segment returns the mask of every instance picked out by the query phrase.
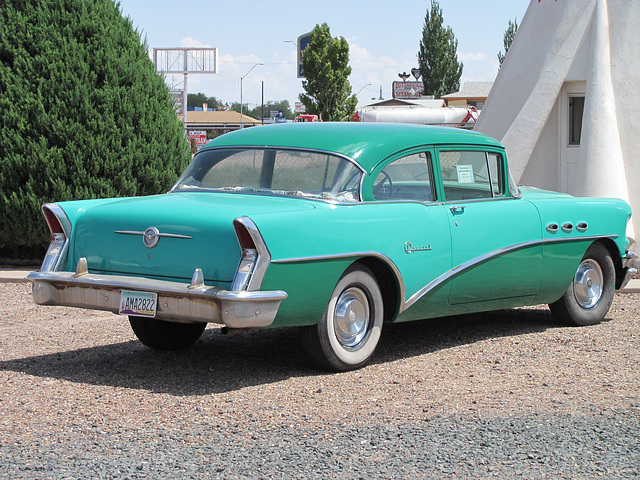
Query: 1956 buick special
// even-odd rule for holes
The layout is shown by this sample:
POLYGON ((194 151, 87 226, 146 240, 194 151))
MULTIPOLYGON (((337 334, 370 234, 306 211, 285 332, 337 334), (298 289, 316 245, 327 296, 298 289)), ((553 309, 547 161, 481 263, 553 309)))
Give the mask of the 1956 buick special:
POLYGON ((36 303, 107 310, 128 316, 134 332, 143 343, 157 349, 183 349, 198 340, 208 322, 223 324, 227 329, 299 327, 302 346, 318 365, 337 371, 359 368, 371 358, 385 322, 399 322, 545 303, 559 320, 573 326, 599 323, 609 311, 615 289, 624 285, 630 273, 626 227, 632 211, 625 201, 614 199, 575 198, 568 195, 515 186, 509 175, 504 147, 490 137, 457 129, 404 125, 320 123, 256 127, 224 135, 204 146, 168 194, 146 197, 74 201, 43 205, 43 212, 53 238, 40 271, 30 275, 36 303))

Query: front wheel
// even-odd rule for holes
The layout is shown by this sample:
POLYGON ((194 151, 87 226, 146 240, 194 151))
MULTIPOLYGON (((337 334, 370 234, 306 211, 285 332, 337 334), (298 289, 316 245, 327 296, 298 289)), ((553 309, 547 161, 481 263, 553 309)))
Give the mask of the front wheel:
POLYGON ((174 350, 183 349, 191 346, 199 339, 207 325, 206 323, 183 323, 169 322, 146 317, 133 316, 129 316, 129 322, 137 338, 145 345, 152 348, 160 350, 174 350))
POLYGON ((338 281, 321 321, 316 325, 299 328, 304 349, 313 361, 323 367, 335 371, 344 371, 356 369, 366 364, 372 356, 380 337, 384 316, 382 295, 377 281, 369 269, 357 264, 349 268, 338 281))
POLYGON ((615 285, 615 269, 613 261, 608 249, 601 244, 595 242, 587 250, 576 272, 572 281, 564 295, 557 301, 549 305, 552 314, 563 323, 572 326, 580 326, 593 325, 601 322, 608 312, 613 301, 615 285))

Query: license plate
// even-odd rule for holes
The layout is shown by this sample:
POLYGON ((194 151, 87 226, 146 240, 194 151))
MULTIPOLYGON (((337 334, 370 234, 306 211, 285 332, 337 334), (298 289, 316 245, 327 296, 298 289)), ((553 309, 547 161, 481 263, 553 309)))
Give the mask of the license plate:
POLYGON ((132 315, 148 317, 156 317, 157 300, 157 294, 150 292, 126 291, 122 291, 121 296, 119 313, 122 315, 132 315))

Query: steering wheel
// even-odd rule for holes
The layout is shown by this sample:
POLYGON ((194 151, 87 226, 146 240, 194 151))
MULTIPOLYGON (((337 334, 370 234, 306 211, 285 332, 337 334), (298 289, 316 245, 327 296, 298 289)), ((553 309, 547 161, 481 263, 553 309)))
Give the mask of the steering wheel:
POLYGON ((373 194, 375 199, 384 186, 385 182, 388 182, 389 186, 389 198, 391 198, 393 191, 393 186, 392 181, 389 175, 383 170, 379 173, 384 176, 373 188, 373 194))

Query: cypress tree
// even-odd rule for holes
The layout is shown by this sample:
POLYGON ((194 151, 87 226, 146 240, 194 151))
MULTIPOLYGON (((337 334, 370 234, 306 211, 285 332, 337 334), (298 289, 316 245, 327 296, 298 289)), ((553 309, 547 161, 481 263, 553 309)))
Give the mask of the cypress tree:
POLYGON ((442 11, 437 0, 431 0, 431 8, 426 13, 418 55, 419 67, 423 82, 425 95, 432 95, 436 98, 440 98, 444 95, 458 91, 463 68, 463 64, 458 62, 457 51, 458 42, 451 27, 444 27, 442 11))
POLYGON ((119 5, 112 0, 4 0, 0 6, 0 258, 40 256, 48 241, 48 232, 40 211, 41 204, 53 201, 152 194, 166 191, 191 159, 182 124, 175 114, 173 101, 163 80, 157 73, 137 30, 132 25, 131 20, 123 17, 119 5))

